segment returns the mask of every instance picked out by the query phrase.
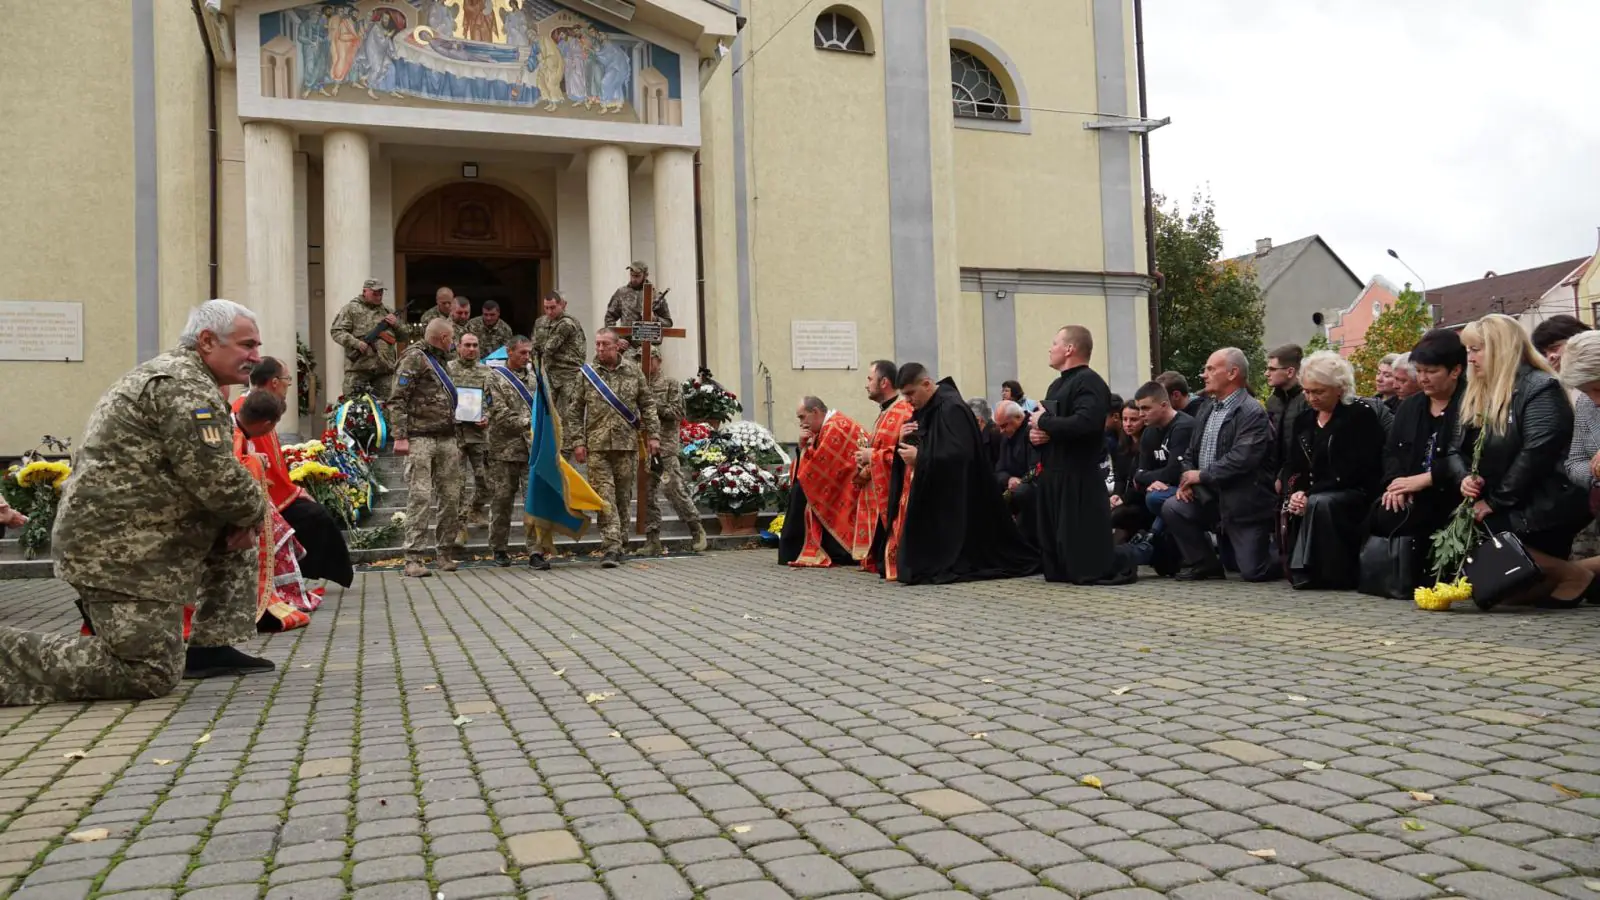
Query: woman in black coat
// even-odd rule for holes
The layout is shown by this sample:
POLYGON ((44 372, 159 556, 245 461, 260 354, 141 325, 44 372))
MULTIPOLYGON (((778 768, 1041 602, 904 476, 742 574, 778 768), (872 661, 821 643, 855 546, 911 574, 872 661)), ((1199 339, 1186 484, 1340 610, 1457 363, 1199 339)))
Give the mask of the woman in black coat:
POLYGON ((1461 336, 1469 357, 1468 383, 1461 405, 1460 418, 1446 454, 1435 461, 1434 481, 1457 487, 1461 495, 1473 500, 1476 519, 1493 532, 1511 532, 1521 541, 1544 576, 1537 603, 1549 606, 1575 606, 1595 589, 1595 575, 1568 560, 1575 535, 1590 521, 1586 491, 1571 484, 1563 468, 1573 434, 1574 412, 1569 398, 1544 358, 1536 352, 1517 320, 1493 313, 1464 327, 1461 336), (1471 475, 1473 451, 1481 429, 1488 430, 1477 475, 1471 475))
POLYGON ((1299 375, 1309 407, 1295 418, 1283 474, 1287 524, 1285 544, 1292 588, 1348 589, 1356 586, 1367 512, 1381 485, 1384 432, 1376 413, 1356 397, 1353 369, 1338 353, 1323 350, 1306 358, 1299 375))
POLYGON ((1445 525, 1461 499, 1456 485, 1436 482, 1432 472, 1435 461, 1443 456, 1456 427, 1463 393, 1467 355, 1458 333, 1449 329, 1434 329, 1425 334, 1410 354, 1422 392, 1404 400, 1396 410, 1384 457, 1383 482, 1385 490, 1373 507, 1368 529, 1375 537, 1429 537, 1445 525))

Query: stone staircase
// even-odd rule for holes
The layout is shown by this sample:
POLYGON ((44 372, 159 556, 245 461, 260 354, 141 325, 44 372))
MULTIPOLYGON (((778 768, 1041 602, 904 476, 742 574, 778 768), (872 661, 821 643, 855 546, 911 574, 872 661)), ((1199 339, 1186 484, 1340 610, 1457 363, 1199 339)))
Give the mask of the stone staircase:
MULTIPOLYGON (((372 526, 387 523, 395 512, 404 512, 408 496, 403 475, 403 458, 385 453, 375 461, 378 478, 388 489, 374 497, 373 514, 363 525, 372 526)), ((16 539, 9 535, 0 540, 0 580, 27 578, 51 578, 53 573, 51 559, 24 560, 16 539)), ((692 542, 691 531, 663 499, 662 543, 670 552, 687 552, 692 542)), ((710 549, 738 549, 757 539, 748 535, 720 536, 717 515, 701 508, 701 522, 708 534, 710 549)), ((581 541, 558 535, 556 542, 558 550, 583 556, 599 548, 598 528, 592 520, 581 541)), ((391 546, 351 550, 351 556, 358 564, 400 557, 402 540, 398 537, 391 546)), ((469 526, 467 549, 468 555, 486 557, 490 555, 487 526, 469 526)), ((509 543, 510 553, 515 554, 526 552, 519 504, 513 509, 509 543)), ((636 494, 625 533, 632 549, 637 550, 645 538, 636 534, 635 519, 639 498, 636 494)), ((777 513, 768 511, 760 514, 757 527, 764 530, 777 513)))

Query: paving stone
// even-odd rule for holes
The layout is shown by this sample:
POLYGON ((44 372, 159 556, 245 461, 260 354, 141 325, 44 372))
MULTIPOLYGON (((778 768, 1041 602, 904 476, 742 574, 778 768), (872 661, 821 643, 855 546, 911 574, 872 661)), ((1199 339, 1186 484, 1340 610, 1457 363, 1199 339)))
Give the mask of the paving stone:
POLYGON ((506 844, 513 858, 519 866, 536 866, 581 859, 584 855, 581 847, 569 831, 547 831, 512 836, 507 839, 506 844))
POLYGON ((1456 895, 1477 900, 1554 900, 1557 895, 1498 873, 1478 871, 1452 874, 1437 879, 1436 884, 1456 895))
POLYGON ((614 869, 605 873, 602 878, 606 886, 614 896, 631 898, 629 900, 691 900, 693 892, 678 871, 671 866, 658 864, 636 866, 614 869))
POLYGON ((185 855, 168 855, 126 859, 110 871, 99 889, 107 894, 139 888, 176 885, 180 883, 188 867, 189 857, 185 855))
POLYGON ((795 898, 818 897, 857 889, 860 885, 859 880, 838 862, 823 856, 795 856, 765 862, 765 869, 783 889, 795 898))
POLYGON ((914 793, 906 795, 905 799, 931 815, 946 818, 971 813, 985 811, 989 808, 986 804, 969 795, 956 790, 939 789, 914 793))
POLYGON ((1311 864, 1304 871, 1317 877, 1349 889, 1360 895, 1380 900, 1419 900, 1436 895, 1438 891, 1431 885, 1381 865, 1361 859, 1340 859, 1311 864))
POLYGON ((1526 851, 1474 836, 1462 836, 1435 841, 1428 845, 1429 852, 1458 860, 1473 867, 1484 869, 1518 880, 1540 880, 1570 874, 1568 867, 1526 851))
POLYGON ((1033 874, 1012 863, 997 861, 962 866, 949 871, 949 877, 958 885, 981 896, 1003 890, 1033 885, 1038 883, 1033 874))
POLYGON ((1132 879, 1115 868, 1097 862, 1086 861, 1057 867, 1043 871, 1039 876, 1042 881, 1076 896, 1083 896, 1133 885, 1132 879))

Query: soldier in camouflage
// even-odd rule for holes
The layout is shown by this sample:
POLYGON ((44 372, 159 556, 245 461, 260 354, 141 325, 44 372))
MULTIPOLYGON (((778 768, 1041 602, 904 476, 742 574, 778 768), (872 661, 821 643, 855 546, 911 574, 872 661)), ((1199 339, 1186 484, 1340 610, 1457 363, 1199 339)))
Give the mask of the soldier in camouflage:
POLYGON ((459 504, 462 488, 462 453, 456 434, 454 390, 445 383, 452 329, 448 320, 435 320, 425 328, 423 343, 410 347, 400 359, 389 407, 390 424, 395 454, 407 457, 405 466, 408 494, 405 529, 405 576, 426 577, 432 574, 423 563, 425 534, 431 507, 437 505, 438 515, 434 536, 442 571, 456 571, 462 549, 456 541, 461 525, 459 504))
POLYGON ((231 647, 255 636, 255 541, 269 513, 265 494, 232 453, 232 425, 220 385, 246 385, 250 369, 259 361, 260 334, 250 310, 229 301, 213 300, 192 311, 176 349, 139 365, 112 385, 92 412, 71 476, 64 487, 53 533, 56 575, 78 590, 87 633, 70 635, 0 628, 0 706, 107 699, 148 699, 169 694, 183 677, 206 677, 272 670, 272 662, 246 655, 231 647))
POLYGON ((551 292, 543 301, 543 315, 537 321, 533 338, 535 364, 549 385, 556 414, 564 421, 571 420, 571 405, 583 383, 580 367, 586 362, 586 339, 583 327, 576 318, 567 313, 567 302, 559 292, 551 292))
MULTIPOLYGON (((457 538, 458 543, 466 544, 466 525, 485 525, 484 513, 489 497, 486 478, 487 446, 487 417, 483 421, 476 423, 457 422, 457 436, 461 445, 463 467, 460 506, 465 522, 457 538)), ((484 389, 489 369, 480 363, 478 337, 469 331, 461 336, 456 347, 456 358, 447 365, 447 371, 456 387, 484 389)))
POLYGON ((385 287, 377 278, 364 281, 362 295, 349 301, 334 319, 330 329, 331 338, 346 350, 347 360, 342 389, 344 397, 353 398, 364 393, 379 399, 389 396, 396 364, 396 333, 398 318, 383 305, 385 287), (380 322, 390 326, 370 342, 366 340, 380 322))
POLYGON ((453 330, 452 337, 452 349, 453 349, 467 329, 472 317, 471 303, 470 299, 464 296, 456 296, 451 312, 450 321, 453 330))
MULTIPOLYGON (((516 334, 507 344, 506 367, 487 367, 485 402, 488 413, 487 476, 489 488, 489 540, 495 564, 504 568, 511 564, 508 549, 510 526, 514 512, 521 518, 522 505, 514 502, 520 496, 528 473, 531 435, 532 406, 513 380, 532 393, 527 372, 532 350, 531 340, 516 334)), ((539 550, 530 546, 530 568, 549 569, 548 564, 539 550)), ((525 540, 530 537, 524 527, 525 540)))
POLYGON ((622 358, 618 334, 607 327, 596 334, 593 371, 635 418, 635 426, 586 380, 573 402, 572 428, 565 435, 575 461, 588 466, 588 481, 604 502, 599 515, 605 568, 620 566, 625 544, 623 534, 637 473, 641 436, 650 455, 660 454, 660 420, 654 396, 638 367, 622 358))
POLYGON ((684 416, 684 402, 681 384, 661 373, 661 360, 658 354, 652 353, 647 364, 647 380, 655 399, 660 422, 661 448, 659 463, 650 467, 649 484, 644 496, 647 540, 644 555, 659 556, 665 551, 659 539, 662 523, 659 495, 662 491, 683 523, 687 524, 693 536, 693 549, 697 552, 705 550, 707 545, 706 534, 697 509, 690 498, 679 456, 680 449, 679 428, 684 416))
POLYGON ((432 321, 439 318, 450 319, 455 297, 453 290, 447 286, 442 286, 436 290, 436 306, 427 310, 420 317, 419 326, 424 328, 432 321))
MULTIPOLYGON (((642 295, 645 282, 648 277, 648 267, 642 261, 635 261, 628 268, 629 280, 627 285, 617 289, 609 300, 605 317, 605 326, 631 326, 643 317, 642 295)), ((653 320, 659 322, 663 328, 671 327, 672 319, 669 307, 663 296, 657 291, 653 305, 653 320)))
POLYGON ((479 358, 484 359, 508 344, 513 336, 511 326, 503 320, 500 306, 495 300, 486 300, 482 307, 482 315, 471 319, 467 324, 466 331, 477 336, 479 343, 479 358))

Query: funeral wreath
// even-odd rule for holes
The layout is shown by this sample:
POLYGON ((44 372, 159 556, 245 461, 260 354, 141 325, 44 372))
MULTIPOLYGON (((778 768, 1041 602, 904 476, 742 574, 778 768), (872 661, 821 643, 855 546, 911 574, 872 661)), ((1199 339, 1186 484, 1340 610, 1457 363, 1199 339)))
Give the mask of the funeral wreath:
POLYGON ((698 376, 687 380, 682 383, 686 419, 697 422, 711 422, 720 423, 732 421, 742 412, 742 406, 735 395, 708 378, 698 376))
POLYGON ((746 461, 727 461, 700 469, 695 491, 696 499, 703 502, 715 512, 739 516, 753 514, 776 506, 779 496, 779 481, 774 473, 752 462, 746 461))

